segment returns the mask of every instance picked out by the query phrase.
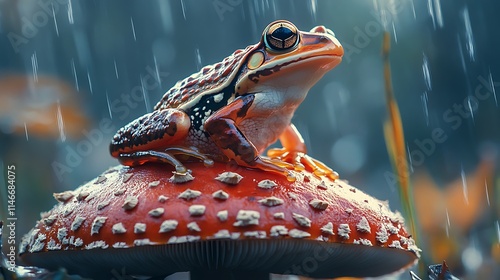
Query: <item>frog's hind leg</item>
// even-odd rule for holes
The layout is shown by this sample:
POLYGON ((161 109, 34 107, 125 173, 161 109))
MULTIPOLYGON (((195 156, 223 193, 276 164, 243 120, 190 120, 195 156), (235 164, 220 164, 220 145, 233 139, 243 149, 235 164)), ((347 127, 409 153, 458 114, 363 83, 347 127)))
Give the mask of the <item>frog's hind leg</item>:
POLYGON ((183 147, 182 142, 187 137, 191 122, 186 113, 176 109, 165 109, 151 112, 133 121, 122 128, 116 133, 110 145, 110 151, 113 156, 119 159, 122 164, 129 166, 141 165, 147 162, 160 162, 167 163, 175 167, 177 173, 185 173, 186 169, 174 155, 184 155, 200 159, 207 165, 212 165, 211 160, 194 148, 183 147))
POLYGON ((255 96, 250 94, 237 99, 225 107, 219 110, 215 113, 205 122, 204 127, 209 134, 212 140, 229 160, 233 160, 239 165, 252 168, 257 168, 263 170, 282 174, 286 176, 288 180, 293 181, 296 179, 294 174, 290 172, 287 167, 292 168, 294 166, 282 161, 271 160, 260 156, 256 148, 246 137, 236 124, 244 117, 252 106, 255 96))

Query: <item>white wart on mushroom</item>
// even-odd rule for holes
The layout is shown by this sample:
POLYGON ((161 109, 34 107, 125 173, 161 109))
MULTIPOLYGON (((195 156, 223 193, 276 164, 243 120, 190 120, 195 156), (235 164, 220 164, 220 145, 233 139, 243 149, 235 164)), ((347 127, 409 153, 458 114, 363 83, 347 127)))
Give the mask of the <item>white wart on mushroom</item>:
POLYGON ((23 240, 21 251, 35 252, 67 249, 118 248, 165 243, 180 243, 206 239, 289 238, 314 239, 326 242, 341 242, 372 246, 394 247, 418 253, 418 249, 402 227, 403 220, 399 214, 390 212, 387 205, 369 196, 340 180, 334 181, 322 180, 306 173, 297 174, 298 180, 292 183, 262 172, 246 171, 247 178, 235 172, 217 172, 208 168, 205 173, 197 172, 197 178, 190 175, 173 174, 171 178, 164 178, 164 170, 148 170, 144 168, 128 168, 120 167, 108 170, 92 182, 87 183, 74 191, 69 191, 53 195, 60 203, 43 215, 37 226, 23 240), (51 235, 54 229, 58 234, 51 235))

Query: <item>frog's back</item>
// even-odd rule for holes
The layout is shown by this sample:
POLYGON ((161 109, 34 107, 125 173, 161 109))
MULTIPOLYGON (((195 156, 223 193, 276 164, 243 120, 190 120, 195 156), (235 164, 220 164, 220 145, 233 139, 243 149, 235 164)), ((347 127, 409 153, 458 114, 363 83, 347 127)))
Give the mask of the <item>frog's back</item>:
POLYGON ((172 88, 167 91, 155 107, 154 110, 160 110, 170 108, 177 108, 187 103, 201 94, 209 92, 217 92, 229 85, 229 83, 237 73, 241 64, 249 52, 257 46, 253 45, 246 48, 237 50, 231 55, 227 57, 221 62, 203 67, 199 72, 195 73, 184 79, 176 83, 172 88))

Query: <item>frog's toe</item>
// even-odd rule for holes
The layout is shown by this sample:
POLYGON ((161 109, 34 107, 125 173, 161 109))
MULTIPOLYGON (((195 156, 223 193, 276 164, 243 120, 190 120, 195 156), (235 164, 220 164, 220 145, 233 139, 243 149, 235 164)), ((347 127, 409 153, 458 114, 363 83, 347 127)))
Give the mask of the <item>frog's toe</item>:
POLYGON ((298 162, 293 165, 294 166, 294 170, 298 171, 301 172, 299 171, 304 171, 306 169, 305 165, 301 164, 303 163, 298 162))
POLYGON ((293 182, 297 179, 296 178, 295 174, 290 170, 294 170, 294 166, 286 163, 283 166, 283 162, 276 166, 280 168, 280 169, 278 172, 282 174, 286 177, 288 181, 293 182))
POLYGON ((206 166, 212 166, 213 164, 213 160, 206 155, 201 153, 197 148, 193 147, 188 147, 190 148, 180 146, 176 146, 174 147, 170 147, 166 149, 165 148, 165 153, 167 153, 173 155, 178 155, 182 156, 195 158, 201 160, 204 164, 206 166))
POLYGON ((307 156, 307 160, 312 163, 311 168, 312 166, 313 172, 314 174, 318 176, 325 176, 331 179, 331 180, 335 180, 339 178, 339 174, 335 171, 334 171, 330 168, 320 161, 312 158, 312 157, 305 155, 306 158, 307 156))
POLYGON ((310 165, 308 164, 304 165, 302 160, 304 155, 301 153, 289 151, 283 148, 278 148, 276 149, 270 149, 268 152, 268 156, 273 160, 274 160, 283 166, 289 169, 291 169, 297 171, 302 171, 306 169, 306 165, 310 165))
POLYGON ((338 173, 329 168, 325 164, 320 161, 313 158, 302 152, 290 151, 283 148, 278 148, 276 149, 270 149, 267 154, 273 161, 277 161, 281 162, 279 166, 285 167, 288 169, 292 169, 298 171, 309 170, 313 172, 316 176, 320 177, 325 176, 333 180, 337 179, 339 178, 338 173))
POLYGON ((267 151, 267 156, 270 158, 278 158, 282 157, 285 153, 289 153, 283 148, 272 148, 267 151))
POLYGON ((270 163, 284 169, 292 170, 296 169, 294 164, 290 163, 286 161, 280 160, 282 159, 270 158, 271 159, 266 158, 270 163))

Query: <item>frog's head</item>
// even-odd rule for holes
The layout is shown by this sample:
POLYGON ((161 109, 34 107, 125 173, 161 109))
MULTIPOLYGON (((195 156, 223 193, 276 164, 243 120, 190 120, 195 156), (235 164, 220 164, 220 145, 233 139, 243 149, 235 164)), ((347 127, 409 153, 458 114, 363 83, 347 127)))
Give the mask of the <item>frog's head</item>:
POLYGON ((309 32, 299 31, 290 21, 281 20, 270 23, 263 32, 261 40, 246 57, 246 62, 242 66, 235 86, 238 93, 253 92, 278 92, 286 93, 289 98, 296 99, 300 102, 305 96, 310 88, 327 72, 340 63, 344 52, 342 47, 332 31, 322 26, 315 27, 309 32))

